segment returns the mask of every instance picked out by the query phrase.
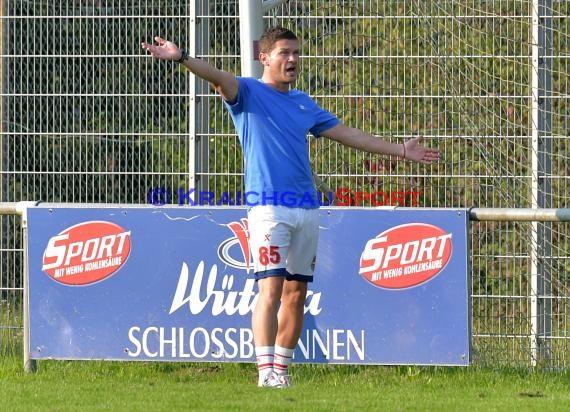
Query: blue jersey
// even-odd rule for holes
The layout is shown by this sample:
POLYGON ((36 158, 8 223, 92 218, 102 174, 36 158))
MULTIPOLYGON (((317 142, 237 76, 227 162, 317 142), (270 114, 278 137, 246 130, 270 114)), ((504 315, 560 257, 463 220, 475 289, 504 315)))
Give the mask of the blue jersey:
POLYGON ((305 208, 317 208, 319 203, 309 159, 307 136, 309 132, 318 138, 322 132, 339 124, 339 120, 329 112, 323 109, 305 93, 294 89, 287 92, 281 92, 256 79, 238 76, 239 86, 236 103, 225 103, 230 112, 238 134, 245 160, 245 185, 246 193, 254 193, 246 199, 248 205, 263 204, 305 208))

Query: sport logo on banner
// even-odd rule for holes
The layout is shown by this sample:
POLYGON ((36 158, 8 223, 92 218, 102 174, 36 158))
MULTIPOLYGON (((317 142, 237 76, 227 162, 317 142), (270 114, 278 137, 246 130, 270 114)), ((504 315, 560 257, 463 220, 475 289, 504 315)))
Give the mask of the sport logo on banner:
POLYGON ((379 287, 390 289, 401 289, 416 286, 428 281, 436 276, 446 265, 451 257, 452 249, 451 234, 436 226, 422 223, 410 223, 391 228, 381 233, 375 238, 368 241, 361 256, 359 273, 368 281, 379 287))
POLYGON ((223 262, 232 267, 249 271, 253 268, 252 256, 250 250, 249 239, 248 222, 246 218, 242 218, 240 223, 236 221, 225 224, 232 232, 234 236, 223 241, 218 248, 218 256, 223 262))
POLYGON ((114 223, 103 221, 87 221, 68 228, 57 235, 50 238, 43 255, 42 269, 53 279, 63 284, 70 285, 85 285, 98 282, 112 275, 124 265, 131 251, 131 232, 114 223))

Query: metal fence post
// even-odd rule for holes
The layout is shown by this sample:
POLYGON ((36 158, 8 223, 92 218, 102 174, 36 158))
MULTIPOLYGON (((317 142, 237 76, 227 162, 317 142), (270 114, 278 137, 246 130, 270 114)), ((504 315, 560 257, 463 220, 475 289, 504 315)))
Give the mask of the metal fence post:
MULTIPOLYGON (((552 102, 552 0, 534 0, 532 7, 532 34, 531 45, 532 49, 531 66, 531 99, 532 173, 531 189, 532 193, 531 208, 552 208, 552 202, 552 102)), ((531 288, 530 292, 531 310, 531 360, 532 366, 550 361, 551 355, 549 338, 552 334, 552 229, 549 222, 533 222, 531 238, 531 288)))
POLYGON ((27 372, 35 372, 37 369, 37 365, 35 360, 31 359, 30 342, 30 324, 29 301, 29 276, 28 253, 28 228, 27 213, 28 207, 34 206, 35 202, 19 202, 16 206, 17 213, 21 216, 22 239, 23 261, 22 271, 23 281, 23 354, 24 370, 27 372))

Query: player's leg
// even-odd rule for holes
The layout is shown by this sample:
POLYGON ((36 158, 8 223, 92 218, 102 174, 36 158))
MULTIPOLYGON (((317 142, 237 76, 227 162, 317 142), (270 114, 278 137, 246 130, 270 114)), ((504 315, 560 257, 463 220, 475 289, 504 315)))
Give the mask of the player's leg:
POLYGON ((277 341, 280 346, 291 348, 296 346, 302 329, 304 313, 304 305, 306 298, 308 287, 307 282, 297 281, 286 281, 282 288, 281 303, 280 309, 278 315, 278 328, 277 341))
POLYGON ((252 327, 258 370, 258 385, 263 386, 265 382, 273 372, 274 366, 274 348, 278 325, 278 313, 281 291, 283 287, 284 277, 280 276, 278 277, 270 277, 258 280, 258 299, 253 311, 252 320, 252 327))
MULTIPOLYGON (((304 309, 304 305, 308 287, 307 282, 291 280, 284 283, 281 300, 281 304, 278 315, 278 331, 276 341, 274 357, 274 369, 277 374, 281 376, 286 376, 288 380, 289 372, 288 368, 292 361, 294 351, 299 339, 303 325, 304 309)), ((287 386, 291 383, 287 381, 287 386)))
POLYGON ((280 276, 258 279, 258 297, 256 305, 253 311, 252 323, 253 327, 254 341, 256 346, 273 346, 277 335, 278 323, 278 313, 283 287, 284 277, 280 276))
POLYGON ((308 283, 312 281, 317 250, 319 229, 319 211, 315 210, 297 210, 299 218, 294 231, 292 232, 287 263, 288 275, 284 285, 281 300, 281 305, 278 316, 278 328, 275 348, 274 363, 274 368, 277 373, 287 377, 286 385, 290 385, 288 368, 292 361, 293 354, 302 330, 304 314, 304 308, 308 287, 308 283))

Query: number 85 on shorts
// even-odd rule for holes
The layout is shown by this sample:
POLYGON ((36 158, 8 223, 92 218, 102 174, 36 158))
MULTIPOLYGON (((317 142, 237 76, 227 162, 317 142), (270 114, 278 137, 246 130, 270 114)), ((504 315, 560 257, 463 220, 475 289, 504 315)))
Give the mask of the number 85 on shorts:
POLYGON ((258 251, 258 258, 260 265, 266 266, 273 265, 278 265, 281 261, 281 256, 279 252, 279 246, 270 245, 269 247, 265 246, 261 246, 258 251))

